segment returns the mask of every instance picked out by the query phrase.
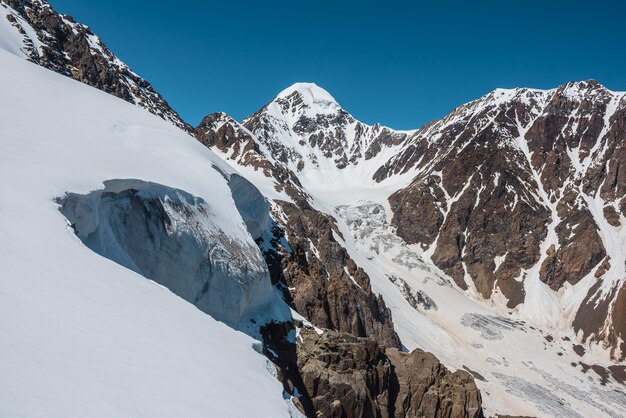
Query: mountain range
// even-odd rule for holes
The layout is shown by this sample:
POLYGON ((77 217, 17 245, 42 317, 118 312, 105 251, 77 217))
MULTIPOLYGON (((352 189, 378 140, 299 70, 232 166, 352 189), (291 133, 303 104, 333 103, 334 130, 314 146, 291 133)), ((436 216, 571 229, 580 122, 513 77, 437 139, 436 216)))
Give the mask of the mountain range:
POLYGON ((313 83, 295 83, 241 122, 224 113, 208 114, 195 129, 185 122, 149 84, 119 60, 89 28, 53 10, 45 0, 0 0, 0 51, 3 64, 3 206, 8 214, 0 224, 3 252, 4 321, 0 323, 12 342, 4 350, 3 413, 9 416, 83 415, 96 403, 99 415, 172 416, 190 416, 467 417, 495 416, 576 417, 626 415, 626 156, 626 93, 610 91, 594 80, 573 82, 548 90, 524 88, 496 90, 416 130, 401 131, 357 121, 327 91, 313 83), (60 378, 51 353, 76 352, 59 363, 73 378, 60 378), (51 397, 41 375, 54 382, 62 401, 51 397), (157 321, 170 311, 172 315, 159 334, 157 321), (47 348, 33 349, 44 338, 53 340, 47 348), (101 381, 77 386, 91 374, 101 381), (183 367, 170 356, 189 356, 183 367), (27 300, 39 310, 35 316, 24 306, 27 300), (120 391, 111 391, 116 379, 124 382, 120 391), (44 235, 40 243, 22 237, 44 235), (51 332, 62 324, 69 326, 52 336, 51 332), (96 355, 107 360, 94 367, 96 355), (219 348, 206 340, 219 339, 219 348), (134 328, 140 337, 127 335, 134 328))

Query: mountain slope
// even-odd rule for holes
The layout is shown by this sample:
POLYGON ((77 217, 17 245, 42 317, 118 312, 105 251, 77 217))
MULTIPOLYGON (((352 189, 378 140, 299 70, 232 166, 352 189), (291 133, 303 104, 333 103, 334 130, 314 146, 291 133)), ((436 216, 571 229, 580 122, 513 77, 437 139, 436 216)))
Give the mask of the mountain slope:
POLYGON ((135 73, 109 50, 100 38, 85 25, 75 22, 70 16, 59 14, 44 0, 1 0, 0 5, 0 18, 11 26, 2 25, 7 37, 19 39, 12 52, 51 70, 70 77, 142 107, 181 128, 187 130, 191 129, 150 84, 135 73))
MULTIPOLYGON (((286 233, 287 243, 299 243, 307 259, 322 257, 313 231, 293 228, 299 221, 281 209, 287 204, 328 217, 336 243, 347 251, 351 260, 366 276, 374 294, 381 294, 391 313, 402 344, 409 349, 419 347, 435 353, 448 367, 470 369, 481 389, 488 413, 540 416, 622 416, 624 400, 622 396, 625 368, 621 359, 619 329, 623 308, 617 291, 624 281, 621 200, 621 150, 624 139, 623 94, 611 92, 594 82, 582 82, 547 91, 525 89, 499 90, 453 111, 450 115, 414 131, 400 132, 358 123, 323 89, 305 82, 293 85, 241 124, 224 114, 209 115, 196 129, 196 137, 234 166, 274 202, 274 217, 286 233), (597 201, 606 178, 614 179, 609 200, 597 201), (595 292, 609 298, 597 306, 595 292), (383 141, 374 131, 386 131, 383 141), (618 263, 607 264, 607 254, 618 263)), ((307 292, 302 283, 288 280, 289 293, 295 301, 307 292)), ((310 321, 315 318, 300 310, 310 321)))
MULTIPOLYGON (((274 365, 252 348, 259 343, 213 319, 165 288, 91 251, 77 239, 54 200, 67 192, 86 193, 113 179, 137 179, 183 190, 205 202, 208 211, 203 222, 210 221, 229 236, 228 247, 242 246, 259 253, 238 211, 224 174, 232 171, 212 153, 177 128, 132 105, 47 70, 0 50, 2 73, 0 107, 4 122, 0 126, 2 148, 0 168, 2 186, 0 230, 0 325, 3 337, 0 352, 0 415, 7 416, 206 416, 289 416, 295 413, 281 395, 282 387, 273 375, 274 365)), ((210 223, 204 223, 201 228, 214 232, 210 223)))
MULTIPOLYGON (((329 409, 346 416, 381 414, 410 418, 421 415, 482 417, 481 395, 468 371, 451 372, 432 356, 419 350, 409 354, 384 349, 400 345, 382 298, 373 294, 361 269, 342 270, 350 256, 335 241, 328 217, 316 212, 304 213, 301 227, 320 233, 324 263, 306 262, 311 271, 330 275, 325 295, 334 303, 313 306, 331 328, 354 334, 332 333, 332 339, 341 342, 343 366, 325 383, 337 397, 318 396, 315 371, 328 356, 316 357, 319 339, 306 342, 297 335, 326 335, 331 331, 313 328, 307 321, 295 320, 277 291, 285 282, 275 282, 277 264, 267 264, 261 255, 286 242, 274 234, 278 229, 270 217, 268 202, 250 182, 180 129, 135 106, 37 66, 24 58, 25 42, 9 21, 0 20, 0 66, 2 70, 0 108, 2 116, 0 169, 2 188, 0 230, 0 283, 2 346, 0 350, 0 414, 10 416, 290 416, 315 415, 329 409), (410 401, 409 411, 395 415, 396 406, 410 401), (414 370, 413 364, 421 362, 426 366, 414 370), (322 232, 312 222, 327 226, 322 232)), ((288 259, 307 257, 295 247, 288 259)))
POLYGON ((451 276, 460 287, 473 289, 485 298, 497 299, 502 293, 508 308, 517 308, 523 317, 541 325, 563 327, 573 324, 574 329, 609 346, 614 359, 624 360, 626 346, 620 346, 626 331, 611 312, 624 310, 616 298, 625 281, 624 260, 626 237, 622 229, 626 178, 620 169, 624 162, 626 103, 625 94, 612 92, 593 81, 565 85, 548 91, 522 89, 497 91, 456 111, 415 140, 415 146, 385 165, 385 169, 394 172, 406 169, 411 161, 420 161, 410 168, 419 172, 410 185, 389 197, 398 234, 410 244, 417 243, 432 256, 433 262, 451 276), (424 217, 415 216, 415 208, 431 208, 424 217))

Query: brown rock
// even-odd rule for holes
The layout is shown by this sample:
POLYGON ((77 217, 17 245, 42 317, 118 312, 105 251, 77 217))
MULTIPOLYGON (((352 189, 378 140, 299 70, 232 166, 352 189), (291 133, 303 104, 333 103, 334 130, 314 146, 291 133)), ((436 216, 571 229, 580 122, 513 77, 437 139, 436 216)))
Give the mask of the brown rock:
POLYGON ((302 209, 294 204, 285 202, 277 202, 286 220, 281 225, 289 239, 290 251, 271 251, 266 254, 274 283, 284 283, 286 289, 291 289, 284 294, 292 304, 294 309, 318 327, 348 333, 358 337, 368 337, 376 339, 383 347, 400 347, 400 341, 394 329, 391 314, 381 297, 373 294, 368 275, 351 259, 346 250, 335 239, 333 234, 340 235, 332 218, 311 208, 302 209))
POLYGON ((461 370, 451 373, 431 354, 418 349, 409 354, 401 352, 395 349, 386 349, 386 354, 392 365, 397 378, 398 392, 395 403, 395 417, 475 417, 482 416, 481 407, 481 397, 472 377, 469 373, 461 370))
POLYGON ((605 206, 603 210, 603 214, 605 218, 609 224, 615 227, 617 227, 621 226, 620 216, 613 206, 605 206))
POLYGON ((610 256, 607 256, 603 261, 598 267, 594 275, 596 278, 600 278, 609 270, 611 266, 610 261, 610 256))
POLYGON ((351 417, 410 418, 417 417, 468 418, 482 417, 481 396, 471 376, 465 371, 450 372, 441 365, 433 355, 417 350, 409 354, 391 348, 383 352, 375 341, 329 331, 320 336, 312 330, 303 329, 300 334, 302 341, 297 347, 298 358, 297 362, 305 388, 318 417, 351 417))

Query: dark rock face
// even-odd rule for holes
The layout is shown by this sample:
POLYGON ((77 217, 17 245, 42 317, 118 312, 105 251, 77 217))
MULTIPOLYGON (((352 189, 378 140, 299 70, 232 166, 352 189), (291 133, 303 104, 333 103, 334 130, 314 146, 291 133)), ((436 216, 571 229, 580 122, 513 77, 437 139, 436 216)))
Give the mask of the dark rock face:
POLYGON ((386 354, 394 367, 394 371, 397 377, 399 389, 395 404, 395 417, 416 417, 423 416, 446 417, 482 417, 481 396, 470 373, 461 370, 451 373, 431 354, 418 349, 408 354, 392 349, 387 349, 386 354))
POLYGON ((523 302, 524 296, 521 283, 515 280, 523 269, 528 269, 540 260, 539 247, 547 232, 546 225, 550 218, 549 210, 536 202, 534 195, 538 194, 538 187, 524 154, 519 151, 512 140, 520 135, 516 120, 529 118, 530 108, 522 106, 506 111, 471 104, 466 108, 461 108, 442 121, 428 127, 427 131, 420 131, 414 141, 416 145, 393 159, 383 171, 379 170, 374 177, 382 180, 387 173, 399 173, 407 170, 414 161, 419 161, 418 168, 422 170, 409 186, 392 194, 389 199, 393 213, 392 223, 397 229, 397 233, 409 243, 420 244, 425 250, 435 245, 432 258, 436 265, 453 278, 459 287, 466 289, 466 271, 483 297, 490 297, 495 283, 509 300, 509 308, 523 302), (427 135, 435 135, 440 139, 429 144, 427 135), (505 257, 496 269, 495 257, 505 257), (485 123, 493 118, 500 125, 485 123))
POLYGON ((626 119, 626 98, 610 91, 594 81, 567 84, 551 91, 538 91, 522 89, 494 92, 476 101, 460 107, 445 118, 421 129, 408 141, 402 152, 393 157, 373 175, 379 182, 393 175, 415 169, 417 174, 410 185, 392 194, 389 199, 397 232, 406 241, 431 250, 433 262, 453 278, 459 287, 466 289, 470 282, 487 299, 494 289, 503 292, 511 309, 525 300, 522 271, 538 265, 540 279, 556 292, 567 284, 575 285, 591 273, 600 280, 581 307, 574 324, 575 329, 586 329, 587 335, 597 334, 603 342, 615 348, 616 321, 608 325, 613 331, 604 332, 607 319, 619 306, 611 303, 618 293, 600 290, 619 285, 626 271, 611 261, 611 248, 605 248, 607 240, 619 242, 620 215, 626 208, 626 171, 621 169, 625 165, 626 119), (543 254, 540 245, 551 235, 551 244, 543 254), (596 309, 592 316, 590 304, 592 300, 596 309))
POLYGON ((329 331, 319 336, 314 330, 303 328, 300 333, 303 342, 297 345, 297 364, 307 396, 319 417, 378 417, 382 418, 441 417, 482 417, 481 396, 471 376, 465 371, 450 372, 431 354, 416 350, 409 354, 391 348, 383 351, 375 341, 329 331))
POLYGON ((281 222, 281 227, 289 238, 288 245, 291 251, 287 251, 283 248, 266 252, 266 257, 270 261, 272 277, 275 283, 283 283, 289 290, 285 292, 294 309, 320 328, 335 330, 357 336, 374 338, 384 347, 400 347, 400 341, 394 330, 390 312, 381 297, 373 294, 368 275, 354 263, 345 249, 334 239, 334 234, 339 234, 331 217, 310 208, 301 209, 293 203, 277 202, 286 218, 286 222, 281 222))
POLYGON ((12 8, 18 16, 34 29, 38 40, 30 39, 21 22, 12 14, 7 15, 9 20, 22 34, 26 45, 32 45, 27 51, 30 60, 44 67, 82 82, 144 108, 179 127, 186 130, 191 129, 150 84, 132 71, 127 65, 120 61, 88 27, 74 21, 70 16, 59 14, 44 0, 3 0, 0 5, 5 4, 12 8), (34 47, 35 40, 43 45, 40 50, 34 47))
POLYGON ((225 113, 215 113, 206 116, 193 131, 196 138, 207 147, 220 152, 229 160, 234 161, 238 164, 251 167, 264 173, 264 175, 275 180, 275 188, 279 191, 284 191, 296 201, 306 202, 307 198, 295 173, 284 166, 270 161, 262 152, 259 144, 248 130, 225 113))
MULTIPOLYGON (((560 247, 544 263, 541 279, 557 290, 565 281, 575 284, 603 259, 605 253, 596 224, 581 196, 580 183, 586 179, 577 177, 568 150, 576 146, 582 160, 589 155, 594 145, 611 135, 612 129, 601 138, 605 124, 602 117, 611 98, 603 87, 591 82, 564 86, 539 98, 537 92, 521 90, 503 104, 494 100, 495 93, 459 109, 439 123, 435 134, 432 126, 417 135, 437 136, 436 146, 444 150, 440 155, 425 147, 426 138, 394 159, 374 177, 382 180, 385 173, 400 172, 413 161, 420 161, 419 166, 426 169, 410 186, 395 193, 390 198, 398 234, 409 242, 428 247, 439 237, 432 260, 464 287, 462 263, 480 291, 486 298, 497 279, 505 280, 519 275, 519 268, 509 269, 511 265, 527 269, 540 259, 539 244, 546 236, 546 225, 551 219, 549 204, 554 204, 561 221, 557 228, 560 247), (507 252, 501 271, 494 272, 491 260, 507 252), (582 100, 571 99, 569 92, 574 87, 583 90, 582 100), (528 145, 528 156, 524 155, 517 144, 520 135, 528 145), (481 245, 472 245, 475 235, 490 237, 479 239, 481 245), (578 112, 576 123, 568 116, 573 110, 578 112), (546 193, 545 199, 540 198, 540 190, 546 193)), ((615 224, 615 209, 610 207, 605 210, 615 224)))

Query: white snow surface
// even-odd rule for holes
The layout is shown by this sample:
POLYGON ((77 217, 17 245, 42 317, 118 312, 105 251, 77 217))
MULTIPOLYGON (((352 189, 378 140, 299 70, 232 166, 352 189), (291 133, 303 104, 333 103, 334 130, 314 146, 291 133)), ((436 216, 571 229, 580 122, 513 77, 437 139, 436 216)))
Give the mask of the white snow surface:
POLYGON ((220 228, 234 240, 255 245, 237 211, 225 179, 213 167, 232 172, 219 158, 185 133, 147 111, 14 56, 20 45, 7 40, 4 33, 12 28, 0 18, 0 73, 0 116, 0 214, 0 417, 120 417, 193 417, 298 416, 292 405, 283 399, 281 384, 275 379, 273 366, 252 347, 257 341, 218 322, 163 287, 89 250, 74 234, 52 199, 67 192, 84 193, 101 188, 104 181, 112 179, 140 179, 180 189, 207 202, 211 215, 220 228))
POLYGON ((330 110, 338 110, 340 106, 331 94, 314 83, 296 83, 278 94, 277 98, 283 98, 287 97, 295 92, 299 92, 302 96, 305 103, 311 107, 315 106, 321 109, 330 110))

